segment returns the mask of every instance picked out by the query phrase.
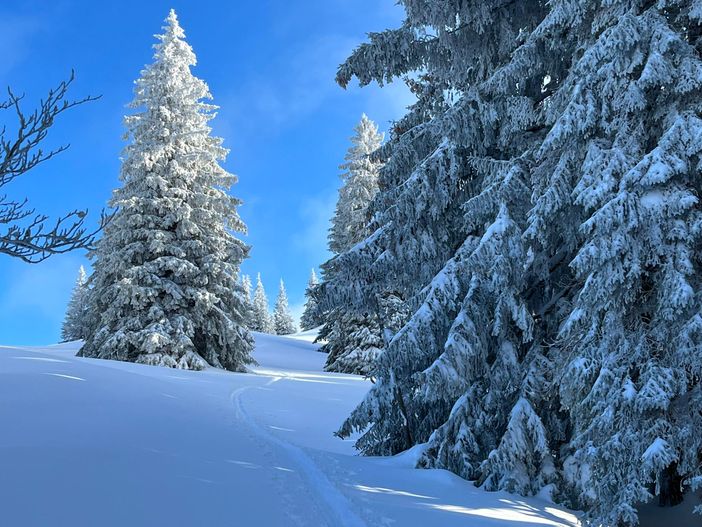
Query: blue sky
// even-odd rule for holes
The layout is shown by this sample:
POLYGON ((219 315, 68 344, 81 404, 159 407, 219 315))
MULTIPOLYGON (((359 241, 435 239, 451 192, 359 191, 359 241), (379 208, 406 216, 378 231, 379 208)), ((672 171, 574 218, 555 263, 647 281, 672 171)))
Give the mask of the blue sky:
MULTIPOLYGON (((3 189, 13 198, 28 197, 37 210, 54 216, 74 208, 89 208, 94 219, 117 185, 123 129, 122 118, 131 99, 133 81, 151 57, 153 40, 170 8, 174 7, 200 62, 193 72, 208 83, 220 110, 212 126, 231 151, 225 166, 241 178, 232 193, 246 201, 240 212, 250 231, 245 240, 253 246, 251 258, 244 264, 243 271, 252 274, 261 272, 270 301, 274 302, 279 278, 284 278, 293 310, 300 311, 309 270, 327 259, 326 236, 339 182, 338 171, 354 126, 364 111, 384 129, 402 114, 412 99, 403 85, 341 89, 333 82, 337 65, 364 39, 367 32, 398 26, 403 12, 392 0, 262 0, 258 2, 129 0, 117 2, 47 1, 0 2, 0 87, 26 93, 28 107, 75 68, 73 96, 102 95, 100 100, 73 110, 57 123, 48 138, 47 147, 70 143, 70 150, 3 189)), ((0 344, 43 344, 57 341, 64 310, 79 264, 90 264, 82 252, 53 257, 38 265, 27 265, 0 254, 0 344)), ((0 112, 0 123, 13 123, 10 112, 0 112)))

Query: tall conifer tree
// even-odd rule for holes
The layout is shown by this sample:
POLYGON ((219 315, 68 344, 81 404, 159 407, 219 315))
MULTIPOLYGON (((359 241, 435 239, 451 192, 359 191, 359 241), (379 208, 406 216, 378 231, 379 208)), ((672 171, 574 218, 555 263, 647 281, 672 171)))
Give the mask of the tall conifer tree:
POLYGON ((420 465, 446 468, 489 488, 532 494, 549 485, 555 498, 587 511, 592 525, 635 525, 636 505, 658 494, 661 503, 679 503, 685 485, 702 482, 702 436, 693 432, 701 427, 702 272, 699 197, 701 75, 699 49, 702 12, 697 1, 479 1, 431 3, 404 0, 407 17, 401 28, 373 34, 340 68, 337 79, 344 87, 354 75, 363 84, 388 81, 414 71, 422 74, 409 82, 418 98, 379 154, 386 162, 371 209, 371 235, 332 260, 335 273, 324 283, 325 296, 347 301, 356 312, 374 309, 385 290, 408 300, 410 315, 390 340, 376 363, 374 387, 341 428, 342 437, 361 430, 357 446, 366 454, 392 454, 423 443, 420 465))
POLYGON ((232 233, 247 230, 236 212, 240 202, 226 191, 237 179, 220 166, 227 153, 220 138, 211 137, 208 123, 214 116, 215 107, 202 101, 211 98, 207 85, 192 75, 190 68, 196 64, 195 54, 185 40, 175 12, 171 10, 155 48, 154 61, 144 69, 136 82, 135 97, 130 105, 139 112, 124 118, 130 143, 124 150, 120 178, 123 186, 115 190, 110 205, 118 209, 94 252, 94 275, 92 279, 91 308, 97 315, 81 355, 190 369, 202 369, 210 365, 240 372, 251 362, 253 341, 245 327, 246 298, 238 278, 239 267, 250 249, 232 233))
POLYGON ((367 236, 369 220, 368 215, 368 206, 378 189, 378 172, 381 165, 370 156, 381 146, 383 136, 378 131, 378 126, 363 113, 361 119, 355 128, 355 133, 351 140, 351 145, 346 154, 344 163, 340 166, 342 185, 339 191, 336 207, 329 236, 329 249, 336 254, 344 252, 367 236))
POLYGON ((245 274, 241 276, 241 284, 242 286, 247 308, 245 318, 247 328, 250 329, 253 323, 254 312, 253 299, 252 295, 253 291, 251 279, 249 275, 245 274))
MULTIPOLYGON (((374 122, 363 114, 351 140, 351 145, 345 157, 345 163, 340 166, 343 171, 341 176, 342 182, 329 235, 329 249, 336 255, 344 253, 369 234, 369 206, 378 189, 377 177, 382 164, 372 156, 380 147, 383 138, 374 122)), ((372 311, 356 313, 351 311, 341 292, 337 290, 337 298, 327 297, 322 299, 324 311, 324 325, 320 331, 319 339, 327 341, 320 350, 329 354, 324 368, 329 371, 369 375, 383 345, 377 313, 372 311)), ((345 287, 350 291, 358 286, 352 282, 334 281, 335 275, 343 272, 344 261, 333 259, 322 265, 325 281, 333 281, 341 288, 345 287)))

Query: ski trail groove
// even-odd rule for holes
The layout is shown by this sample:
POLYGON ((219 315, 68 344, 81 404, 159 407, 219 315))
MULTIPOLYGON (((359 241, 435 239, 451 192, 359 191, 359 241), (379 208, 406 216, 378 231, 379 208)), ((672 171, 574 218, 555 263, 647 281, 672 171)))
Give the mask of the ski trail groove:
MULTIPOLYGON (((366 523, 361 519, 353 509, 349 501, 329 480, 310 457, 300 448, 277 437, 261 426, 251 417, 245 409, 240 395, 252 387, 246 386, 235 390, 231 393, 231 400, 238 418, 242 421, 257 435, 262 439, 273 444, 282 450, 294 461, 314 492, 315 491, 330 513, 335 525, 346 527, 367 527, 366 523)), ((281 379, 281 377, 270 379, 264 386, 268 386, 281 379)))

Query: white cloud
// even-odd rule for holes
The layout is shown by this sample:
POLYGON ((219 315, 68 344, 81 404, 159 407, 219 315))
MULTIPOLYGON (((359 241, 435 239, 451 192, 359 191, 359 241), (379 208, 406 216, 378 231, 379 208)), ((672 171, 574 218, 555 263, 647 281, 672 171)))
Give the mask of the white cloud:
POLYGON ((327 260, 330 254, 327 248, 327 237, 336 205, 337 195, 336 190, 328 193, 312 196, 301 202, 299 214, 304 228, 292 237, 292 241, 295 247, 309 254, 313 261, 321 262, 327 260))

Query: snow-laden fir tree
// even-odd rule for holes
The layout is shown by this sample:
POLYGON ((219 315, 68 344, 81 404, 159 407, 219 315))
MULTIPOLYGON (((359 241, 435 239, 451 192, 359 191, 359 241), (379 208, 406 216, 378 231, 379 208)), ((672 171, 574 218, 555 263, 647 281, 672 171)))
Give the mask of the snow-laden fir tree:
POLYGON ((241 277, 241 284, 246 302, 246 307, 247 307, 245 316, 246 326, 250 330, 253 322, 254 313, 253 298, 252 296, 253 290, 251 279, 249 275, 243 274, 241 277))
POLYGON ((253 299, 253 315, 250 330, 264 333, 275 334, 275 327, 273 319, 269 311, 269 303, 261 278, 260 273, 258 273, 256 286, 253 299))
MULTIPOLYGON (((367 236, 370 219, 368 207, 378 189, 377 178, 382 163, 371 156, 382 144, 383 136, 379 133, 376 125, 364 114, 355 129, 355 134, 351 139, 351 145, 340 168, 344 171, 341 176, 342 182, 329 235, 329 250, 338 255, 348 250, 367 236)), ((329 354, 324 369, 331 371, 369 375, 383 344, 376 311, 350 312, 342 293, 338 292, 337 296, 323 298, 324 325, 320 331, 319 340, 327 340, 320 350, 329 354)), ((333 258, 322 266, 325 281, 334 281, 341 287, 342 282, 334 280, 335 273, 343 271, 341 264, 333 258)), ((345 282, 347 289, 353 289, 357 284, 345 282)))
POLYGON ((318 327, 324 323, 323 313, 315 297, 315 291, 319 283, 317 276, 314 269, 312 269, 305 293, 306 300, 304 310, 300 322, 302 330, 306 331, 318 327))
POLYGON ((381 155, 387 161, 379 177, 380 191, 371 207, 372 234, 334 260, 336 273, 325 286, 325 296, 346 298, 356 312, 375 308, 381 291, 396 290, 408 301, 409 320, 391 339, 376 364, 374 387, 339 432, 363 431, 357 445, 368 454, 389 454, 426 442, 420 465, 446 468, 486 486, 531 494, 550 484, 554 497, 586 510, 592 525, 635 525, 635 505, 657 494, 664 503, 679 501, 684 483, 700 481, 701 428, 700 281, 699 149, 700 62, 698 48, 702 11, 694 1, 558 1, 429 3, 405 0, 406 22, 398 29, 375 34, 340 67, 338 79, 343 86, 355 75, 362 83, 384 82, 417 70, 423 74, 410 82, 419 100, 396 126, 381 155), (346 283, 363 284, 349 292, 346 283))
MULTIPOLYGON (((533 204, 525 236, 544 247, 545 255, 558 254, 564 240, 578 240, 568 257, 574 276, 566 286, 569 303, 556 342, 558 348, 556 385, 568 414, 573 433, 565 453, 565 480, 598 523, 631 525, 637 522, 634 505, 657 494, 662 504, 674 505, 682 500, 683 485, 702 474, 702 421, 702 316, 702 270, 699 250, 702 239, 702 215, 700 211, 700 160, 702 156, 702 61, 700 56, 702 8, 695 0, 580 2, 576 12, 571 1, 552 1, 549 15, 529 39, 529 46, 558 48, 563 65, 554 62, 550 76, 556 87, 544 114, 549 130, 535 155, 533 204)), ((543 270, 550 262, 535 260, 543 270)))
POLYGON ((294 320, 290 311, 287 295, 283 281, 281 278, 278 295, 276 299, 273 317, 275 332, 278 335, 287 335, 295 333, 297 330, 294 320))
POLYGON ((359 315, 347 313, 339 314, 331 333, 320 333, 320 338, 326 339, 328 343, 323 347, 329 354, 325 364, 325 371, 341 372, 369 376, 373 373, 375 362, 383 347, 383 341, 381 335, 381 330, 376 317, 368 315, 359 315))
POLYGON ((368 205, 378 189, 377 179, 380 165, 377 161, 371 158, 371 154, 381 146, 383 137, 378 131, 378 126, 363 113, 361 119, 354 129, 355 133, 351 140, 351 144, 345 156, 345 162, 340 166, 342 185, 339 190, 335 213, 333 217, 329 237, 329 249, 336 254, 344 252, 361 240, 365 238, 369 221, 368 214, 368 205))
POLYGON ((78 275, 67 308, 61 331, 62 342, 66 342, 85 339, 87 337, 89 329, 88 314, 88 292, 87 276, 82 265, 80 265, 78 275))
POLYGON ((239 266, 248 253, 248 247, 232 233, 246 231, 236 211, 240 201, 226 192, 236 179, 219 165, 227 153, 220 138, 211 137, 208 123, 214 116, 215 107, 202 101, 211 98, 207 85, 189 70, 197 62, 191 47, 186 43, 175 13, 171 11, 156 45, 153 63, 145 67, 136 83, 134 99, 130 105, 139 111, 125 119, 130 144, 124 149, 120 178, 123 186, 115 191, 109 205, 117 209, 94 253, 94 274, 92 278, 91 311, 98 313, 81 355, 190 369, 203 369, 209 365, 241 372, 252 362, 253 339, 245 328, 246 299, 238 278, 239 266))
POLYGON ((249 275, 243 274, 241 277, 241 282, 245 298, 252 302, 252 295, 253 289, 251 279, 249 275))

